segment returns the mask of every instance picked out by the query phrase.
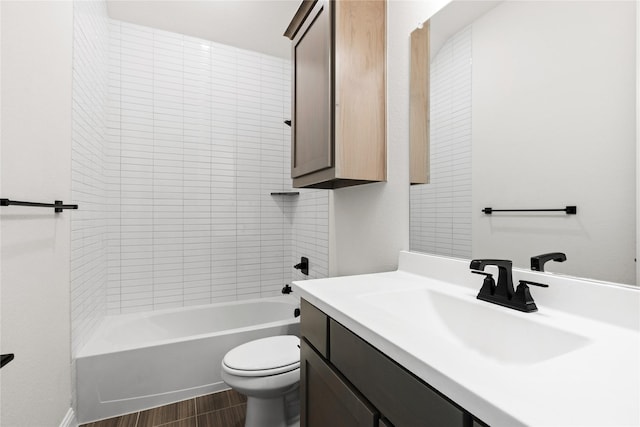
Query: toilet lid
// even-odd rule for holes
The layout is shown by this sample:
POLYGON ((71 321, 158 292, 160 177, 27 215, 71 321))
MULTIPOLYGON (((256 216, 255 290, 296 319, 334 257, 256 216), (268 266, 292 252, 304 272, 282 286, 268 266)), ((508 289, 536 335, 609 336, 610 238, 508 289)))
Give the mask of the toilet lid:
POLYGON ((290 371, 299 367, 300 357, 299 338, 291 335, 276 336, 259 339, 241 345, 233 349, 226 354, 223 360, 223 364, 229 372, 239 375, 253 376, 256 375, 273 375, 279 373, 290 371))

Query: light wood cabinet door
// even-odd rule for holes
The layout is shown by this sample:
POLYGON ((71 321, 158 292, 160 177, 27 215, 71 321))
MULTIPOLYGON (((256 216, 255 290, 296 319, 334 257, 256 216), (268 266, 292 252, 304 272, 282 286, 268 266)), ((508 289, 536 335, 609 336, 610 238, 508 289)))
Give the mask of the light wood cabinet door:
POLYGON ((333 147, 332 88, 332 57, 331 48, 332 44, 331 17, 330 5, 328 1, 318 1, 293 39, 293 81, 292 91, 293 95, 292 142, 292 178, 298 177, 332 167, 334 159, 333 147))
POLYGON ((430 74, 430 21, 426 21, 422 28, 418 28, 411 33, 411 58, 410 81, 410 184, 428 184, 430 180, 430 74))

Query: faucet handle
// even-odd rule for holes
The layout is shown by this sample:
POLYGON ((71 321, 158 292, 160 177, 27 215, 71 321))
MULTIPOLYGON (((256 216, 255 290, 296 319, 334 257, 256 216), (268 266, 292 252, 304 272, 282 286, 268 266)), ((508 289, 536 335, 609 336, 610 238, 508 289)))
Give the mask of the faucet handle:
POLYGON ((520 281, 520 283, 517 287, 514 295, 512 301, 513 307, 519 310, 526 312, 532 312, 537 311, 537 307, 532 297, 527 283, 522 283, 526 281, 520 281))
POLYGON ((493 275, 492 273, 487 273, 483 271, 480 271, 472 270, 471 273, 482 275, 490 277, 494 276, 493 275))
POLYGON ((535 282, 523 280, 519 280, 519 285, 531 285, 546 288, 550 287, 549 286, 548 284, 543 284, 535 282))
POLYGON ((492 295, 495 293, 496 285, 492 274, 481 271, 477 271, 471 270, 472 273, 481 275, 485 276, 482 287, 481 288, 479 294, 488 295, 492 295))
POLYGON ((528 285, 531 285, 541 287, 549 287, 549 285, 524 280, 520 280, 512 300, 514 307, 522 311, 528 312, 532 312, 537 311, 537 307, 530 292, 528 285))

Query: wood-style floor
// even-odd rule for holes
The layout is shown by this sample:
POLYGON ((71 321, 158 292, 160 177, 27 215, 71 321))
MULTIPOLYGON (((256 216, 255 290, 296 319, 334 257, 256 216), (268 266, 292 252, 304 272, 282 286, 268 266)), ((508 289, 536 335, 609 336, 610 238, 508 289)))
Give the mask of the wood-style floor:
POLYGON ((134 413, 95 422, 82 425, 79 427, 219 427, 240 427, 244 426, 246 410, 246 397, 232 390, 220 392, 134 413))

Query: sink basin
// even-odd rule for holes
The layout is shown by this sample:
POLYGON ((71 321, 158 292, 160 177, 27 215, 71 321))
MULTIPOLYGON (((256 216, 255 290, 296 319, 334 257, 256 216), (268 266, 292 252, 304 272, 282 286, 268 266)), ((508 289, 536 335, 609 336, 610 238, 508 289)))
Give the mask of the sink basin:
POLYGON ((469 295, 454 296, 426 289, 370 294, 360 296, 361 301, 374 307, 399 320, 409 322, 424 331, 423 339, 445 339, 469 351, 476 352, 481 356, 503 364, 535 364, 574 351, 586 345, 590 341, 585 337, 553 326, 538 322, 525 316, 534 316, 539 314, 510 313, 503 308, 480 301, 469 295))

